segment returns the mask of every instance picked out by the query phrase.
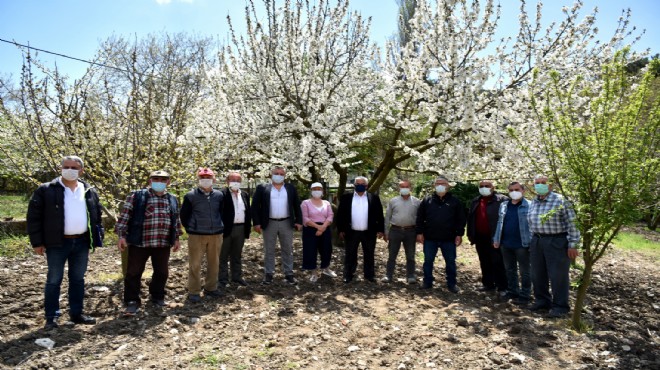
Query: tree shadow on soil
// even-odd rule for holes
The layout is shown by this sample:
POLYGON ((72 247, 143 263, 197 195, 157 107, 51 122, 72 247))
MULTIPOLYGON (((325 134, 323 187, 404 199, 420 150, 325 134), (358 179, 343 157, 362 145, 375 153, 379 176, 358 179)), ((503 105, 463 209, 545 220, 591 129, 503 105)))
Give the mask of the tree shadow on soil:
POLYGON ((17 366, 39 353, 49 351, 53 351, 57 352, 59 348, 64 348, 78 343, 83 340, 83 335, 76 326, 65 324, 56 329, 52 330, 39 329, 26 334, 18 338, 0 344, 0 352, 1 354, 0 361, 3 365, 10 366, 17 366), (48 338, 55 342, 54 349, 49 350, 36 344, 34 341, 40 338, 48 338))

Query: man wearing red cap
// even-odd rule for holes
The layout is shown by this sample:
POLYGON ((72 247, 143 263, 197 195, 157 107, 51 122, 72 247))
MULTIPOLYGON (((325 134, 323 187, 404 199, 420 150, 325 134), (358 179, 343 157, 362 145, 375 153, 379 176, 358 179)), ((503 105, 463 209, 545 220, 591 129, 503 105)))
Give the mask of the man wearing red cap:
POLYGON ((201 273, 202 258, 206 255, 207 265, 204 289, 204 295, 208 297, 218 297, 223 295, 222 291, 218 289, 219 256, 223 237, 224 226, 222 221, 223 195, 221 191, 213 189, 215 174, 210 168, 200 168, 197 173, 198 182, 199 186, 185 195, 181 209, 181 223, 189 235, 188 243, 189 261, 189 273, 188 280, 189 302, 196 303, 201 300, 200 294, 202 290, 201 273))

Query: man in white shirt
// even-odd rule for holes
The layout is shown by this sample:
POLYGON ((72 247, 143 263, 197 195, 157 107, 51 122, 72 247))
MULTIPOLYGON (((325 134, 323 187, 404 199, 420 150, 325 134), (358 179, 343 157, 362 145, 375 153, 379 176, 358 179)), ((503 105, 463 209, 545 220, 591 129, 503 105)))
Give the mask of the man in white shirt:
POLYGON ((279 239, 283 268, 286 282, 292 285, 297 284, 293 271, 293 229, 302 230, 302 215, 300 207, 300 201, 296 189, 292 184, 284 183, 286 172, 282 166, 275 166, 271 171, 271 183, 258 185, 253 196, 252 207, 252 216, 254 229, 258 234, 263 232, 264 248, 264 277, 263 284, 268 285, 272 283, 275 269, 275 252, 277 240, 279 239))
POLYGON ((350 283, 353 279, 357 268, 358 246, 362 245, 364 260, 364 278, 371 282, 375 282, 375 253, 376 239, 384 236, 384 221, 382 204, 378 195, 367 192, 368 179, 360 176, 354 180, 354 193, 343 194, 340 199, 336 220, 340 238, 346 239, 346 245, 344 267, 344 283, 350 283))
POLYGON ((84 276, 87 269, 89 250, 102 246, 104 232, 101 222, 101 207, 98 195, 94 189, 78 179, 83 173, 83 160, 76 156, 68 156, 63 158, 61 165, 61 176, 48 183, 42 184, 34 193, 30 201, 27 216, 27 224, 30 241, 36 254, 42 255, 46 254, 48 269, 45 291, 45 305, 46 329, 53 329, 58 327, 57 321, 60 315, 59 296, 64 273, 64 266, 68 261, 69 297, 69 314, 72 322, 78 324, 95 324, 95 319, 83 314, 84 276))
POLYGON ((242 277, 242 252, 245 240, 249 237, 251 229, 251 222, 250 201, 247 193, 241 190, 242 177, 240 173, 232 172, 227 175, 227 187, 223 189, 224 197, 223 211, 224 237, 220 255, 220 270, 218 278, 220 286, 225 287, 229 281, 229 266, 231 269, 231 281, 239 285, 244 286, 248 285, 247 281, 242 277))

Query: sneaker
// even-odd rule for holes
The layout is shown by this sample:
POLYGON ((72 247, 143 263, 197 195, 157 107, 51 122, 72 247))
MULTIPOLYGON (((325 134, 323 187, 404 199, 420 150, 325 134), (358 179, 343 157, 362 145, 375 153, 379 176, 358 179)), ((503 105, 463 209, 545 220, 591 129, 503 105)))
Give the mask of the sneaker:
POLYGON ((56 317, 52 318, 48 318, 44 327, 45 330, 49 330, 58 328, 59 326, 57 320, 59 319, 56 317))
POLYGON ((292 285, 296 285, 297 283, 297 281, 293 275, 287 275, 286 277, 285 275, 285 280, 288 284, 292 285))
POLYGON ((314 283, 318 280, 319 276, 317 272, 316 271, 312 271, 309 278, 310 282, 314 283))
POLYGON ((127 303, 126 302, 126 306, 124 310, 124 315, 127 316, 133 316, 138 312, 139 308, 139 306, 137 302, 135 301, 131 301, 127 303))
POLYGON ((502 301, 507 301, 512 298, 509 293, 508 293, 504 290, 497 292, 497 298, 502 301))
POLYGON ((388 276, 385 276, 380 280, 385 283, 389 283, 392 282, 392 277, 388 276))
POLYGON ((262 282, 263 285, 268 285, 272 284, 273 280, 273 274, 270 274, 266 273, 262 282))
POLYGON ((201 296, 198 294, 189 294, 188 297, 188 301, 191 303, 197 303, 201 302, 201 296))
POLYGON ((460 292, 460 290, 457 286, 453 285, 455 286, 449 286, 447 287, 448 291, 456 294, 460 292))
POLYGON ((245 287, 249 285, 243 278, 239 278, 237 279, 233 279, 232 282, 245 287))
POLYGON ((333 271, 328 268, 324 268, 322 272, 323 274, 332 278, 336 278, 337 276, 337 274, 333 271))
POLYGON ((96 319, 93 318, 89 316, 82 314, 77 315, 71 316, 71 321, 76 324, 80 324, 91 325, 96 323, 96 319))
POLYGON ((218 289, 217 289, 213 291, 204 290, 204 296, 213 297, 220 297, 224 296, 224 292, 222 290, 218 289))
POLYGON ((162 308, 166 306, 166 303, 164 299, 151 299, 151 302, 155 307, 162 308))
POLYGON ((416 278, 414 277, 408 277, 407 279, 407 283, 410 284, 416 284, 417 282, 416 278))

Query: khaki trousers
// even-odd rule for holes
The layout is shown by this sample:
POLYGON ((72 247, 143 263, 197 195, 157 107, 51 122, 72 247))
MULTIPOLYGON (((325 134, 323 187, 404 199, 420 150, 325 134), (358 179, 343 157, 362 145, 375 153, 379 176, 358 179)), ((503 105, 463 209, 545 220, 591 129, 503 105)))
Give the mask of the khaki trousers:
POLYGON ((209 291, 215 291, 218 285, 219 257, 223 237, 221 233, 215 235, 189 235, 188 243, 189 263, 188 290, 190 294, 199 295, 202 289, 201 274, 201 267, 203 258, 206 254, 207 265, 204 290, 209 291))

